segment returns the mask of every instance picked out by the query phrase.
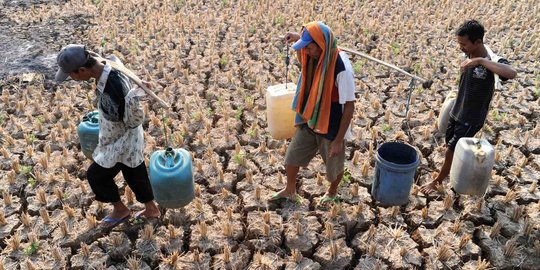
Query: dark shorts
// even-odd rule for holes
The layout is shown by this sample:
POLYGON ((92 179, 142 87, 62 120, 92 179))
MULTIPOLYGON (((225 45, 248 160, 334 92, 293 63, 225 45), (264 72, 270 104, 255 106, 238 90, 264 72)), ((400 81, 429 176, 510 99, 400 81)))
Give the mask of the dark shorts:
POLYGON ((450 117, 448 125, 446 131, 446 137, 445 139, 448 149, 454 151, 457 144, 460 138, 465 137, 474 137, 477 132, 482 128, 482 125, 471 125, 467 123, 462 123, 450 117))

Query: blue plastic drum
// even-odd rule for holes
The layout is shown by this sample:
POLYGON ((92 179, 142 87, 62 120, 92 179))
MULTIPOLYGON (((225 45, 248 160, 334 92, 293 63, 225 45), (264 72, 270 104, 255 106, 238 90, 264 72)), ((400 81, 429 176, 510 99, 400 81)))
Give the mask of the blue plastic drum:
POLYGON ((376 154, 375 174, 371 192, 375 200, 386 206, 395 206, 407 204, 417 167, 420 162, 419 154, 416 149, 408 144, 396 142, 389 142, 381 145, 376 154))

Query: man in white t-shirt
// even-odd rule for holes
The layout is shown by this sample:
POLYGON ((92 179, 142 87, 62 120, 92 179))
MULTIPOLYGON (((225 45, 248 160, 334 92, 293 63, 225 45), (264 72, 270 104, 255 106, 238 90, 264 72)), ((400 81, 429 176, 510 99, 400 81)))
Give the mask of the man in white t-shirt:
MULTIPOLYGON (((326 179, 331 183, 326 193, 318 203, 323 204, 340 200, 336 190, 343 177, 345 156, 345 140, 350 138, 350 123, 354 112, 355 94, 355 87, 353 70, 347 56, 344 52, 339 52, 334 63, 327 62, 334 67, 334 71, 325 77, 312 75, 323 62, 320 58, 324 56, 321 47, 331 43, 321 39, 321 34, 317 32, 322 28, 328 37, 329 27, 319 22, 314 22, 305 26, 301 35, 297 33, 286 33, 285 42, 296 42, 292 47, 297 53, 298 59, 303 63, 302 68, 308 70, 303 72, 309 82, 302 82, 306 78, 301 78, 299 83, 300 87, 296 95, 304 86, 306 91, 302 96, 307 104, 310 92, 316 91, 316 87, 312 87, 317 79, 329 79, 334 81, 331 91, 331 105, 328 106, 330 111, 327 115, 327 132, 322 132, 317 126, 309 125, 309 119, 300 124, 297 123, 297 130, 287 150, 285 159, 287 179, 287 184, 285 188, 271 196, 269 202, 279 202, 289 199, 293 199, 296 194, 296 178, 300 167, 306 167, 316 154, 320 153, 326 165, 326 179), (311 67, 306 63, 313 63, 311 67), (316 40, 310 36, 315 35, 316 40)), ((331 46, 336 49, 336 43, 331 46)), ((297 119, 301 119, 297 113, 297 119)))

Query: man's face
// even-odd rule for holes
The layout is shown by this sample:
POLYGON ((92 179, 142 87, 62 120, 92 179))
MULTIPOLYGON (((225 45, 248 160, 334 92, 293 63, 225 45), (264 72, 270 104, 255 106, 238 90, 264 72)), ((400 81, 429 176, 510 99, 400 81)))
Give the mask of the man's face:
POLYGON ((79 68, 78 71, 70 72, 69 75, 71 79, 78 81, 85 81, 90 79, 91 78, 90 74, 89 69, 82 67, 83 68, 79 68))
POLYGON ((320 57, 322 53, 322 49, 314 42, 312 42, 306 46, 306 49, 309 56, 313 58, 318 58, 320 57))
POLYGON ((472 52, 476 51, 477 49, 479 44, 481 44, 481 43, 479 39, 472 43, 467 35, 463 36, 461 36, 457 35, 457 41, 459 45, 461 51, 465 53, 468 56, 470 56, 472 52))

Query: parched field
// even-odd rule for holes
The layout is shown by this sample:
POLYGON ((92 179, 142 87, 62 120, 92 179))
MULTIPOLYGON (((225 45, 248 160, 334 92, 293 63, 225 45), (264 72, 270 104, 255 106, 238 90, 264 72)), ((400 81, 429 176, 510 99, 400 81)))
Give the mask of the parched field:
MULTIPOLYGON (((0 192, 2 196, 0 214, 0 269, 537 269, 540 264, 540 123, 540 4, 537 0, 521 1, 282 1, 140 1, 0 1, 0 142, 0 192), (90 163, 80 151, 76 129, 83 115, 92 110, 93 84, 72 82, 54 85, 55 55, 67 43, 81 43, 105 56, 114 54, 141 77, 156 84, 156 93, 173 106, 170 111, 162 111, 154 100, 143 100, 147 118, 144 124, 147 156, 169 145, 192 152, 196 186, 196 199, 183 209, 167 209, 159 222, 147 224, 128 222, 103 235, 98 229, 99 222, 110 210, 109 205, 96 202, 86 180, 86 170, 90 163), (317 158, 299 174, 298 201, 269 206, 265 199, 285 185, 283 161, 288 142, 273 140, 267 131, 265 97, 266 87, 286 82, 283 36, 287 31, 300 31, 302 23, 321 19, 333 29, 339 45, 352 48, 396 65, 434 82, 432 89, 413 88, 409 115, 404 114, 411 79, 359 57, 350 56, 356 75, 357 99, 352 126, 355 138, 347 144, 346 176, 339 191, 345 201, 322 210, 316 204, 327 188, 321 158, 317 158), (497 54, 507 58, 518 71, 518 77, 503 84, 503 89, 495 94, 488 120, 478 137, 487 139, 496 149, 496 161, 488 191, 483 197, 457 196, 447 183, 437 194, 426 197, 417 187, 432 178, 444 159, 444 139, 437 132, 437 117, 447 93, 456 90, 462 56, 453 33, 459 24, 470 17, 480 20, 487 29, 485 41, 497 54), (410 142, 423 153, 408 205, 386 208, 378 206, 369 193, 373 176, 375 150, 384 142, 396 140, 410 142), (165 141, 164 127, 170 136, 165 141)), ((117 179, 126 203, 134 211, 142 208, 119 174, 117 179)), ((288 81, 296 82, 299 70, 293 51, 288 81)))

